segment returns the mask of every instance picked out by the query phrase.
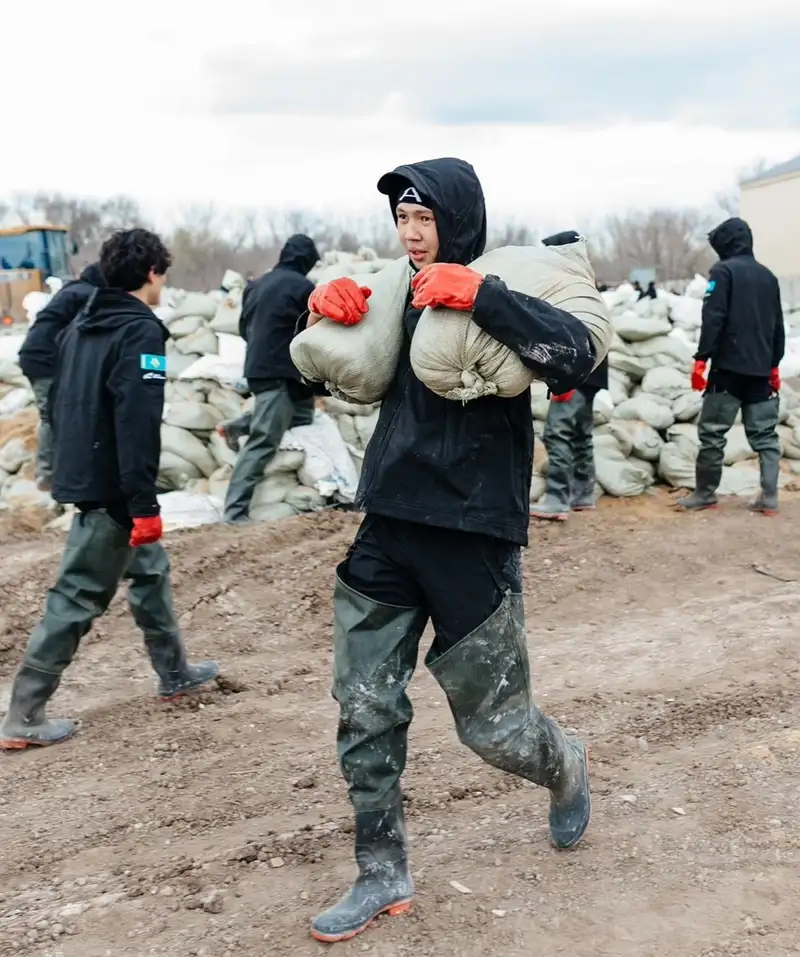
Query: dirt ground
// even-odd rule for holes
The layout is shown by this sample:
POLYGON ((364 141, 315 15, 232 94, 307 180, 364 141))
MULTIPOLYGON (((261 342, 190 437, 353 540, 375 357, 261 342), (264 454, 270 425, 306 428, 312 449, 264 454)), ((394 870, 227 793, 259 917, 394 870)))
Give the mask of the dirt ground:
MULTIPOLYGON (((405 783, 417 898, 409 916, 378 921, 365 935, 337 950, 391 957, 590 957, 709 957, 800 954, 800 710, 797 621, 800 610, 800 498, 786 503, 778 520, 750 515, 738 501, 701 516, 676 514, 665 496, 604 504, 596 514, 574 515, 565 526, 534 528, 524 564, 531 656, 539 702, 550 713, 585 736, 592 750, 594 816, 585 840, 575 852, 557 853, 547 841, 547 793, 489 768, 458 744, 442 693, 422 667, 411 686, 416 711, 405 783)), ((314 955, 326 950, 307 935, 311 915, 337 898, 353 873, 351 817, 334 752, 336 708, 330 696, 331 580, 359 519, 344 513, 327 513, 249 529, 206 528, 169 536, 179 614, 193 656, 216 656, 226 678, 221 688, 177 705, 154 700, 154 682, 122 595, 86 641, 55 700, 59 712, 81 717, 84 729, 73 741, 43 752, 0 755, 0 955, 45 954, 54 957, 222 957, 226 955, 314 955)), ((17 533, 0 541, 0 674, 3 698, 58 561, 60 538, 17 533)))

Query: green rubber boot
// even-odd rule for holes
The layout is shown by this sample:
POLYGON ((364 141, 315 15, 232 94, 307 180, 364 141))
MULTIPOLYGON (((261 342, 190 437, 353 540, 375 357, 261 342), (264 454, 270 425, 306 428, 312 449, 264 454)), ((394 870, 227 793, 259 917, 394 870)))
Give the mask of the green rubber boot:
POLYGON ((60 718, 48 719, 45 714, 45 706, 59 686, 61 676, 46 673, 24 664, 18 671, 13 684, 9 709, 0 728, 0 749, 13 750, 48 746, 70 739, 77 729, 77 724, 71 720, 60 718))

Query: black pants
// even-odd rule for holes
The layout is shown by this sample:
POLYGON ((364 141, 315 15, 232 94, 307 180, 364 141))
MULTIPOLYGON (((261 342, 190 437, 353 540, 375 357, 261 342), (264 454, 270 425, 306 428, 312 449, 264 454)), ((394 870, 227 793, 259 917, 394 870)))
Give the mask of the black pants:
POLYGON ((499 607, 507 591, 519 594, 522 590, 521 549, 519 545, 490 536, 430 526, 367 514, 339 572, 346 584, 368 598, 386 605, 424 609, 434 626, 433 656, 437 658, 485 622, 499 607))

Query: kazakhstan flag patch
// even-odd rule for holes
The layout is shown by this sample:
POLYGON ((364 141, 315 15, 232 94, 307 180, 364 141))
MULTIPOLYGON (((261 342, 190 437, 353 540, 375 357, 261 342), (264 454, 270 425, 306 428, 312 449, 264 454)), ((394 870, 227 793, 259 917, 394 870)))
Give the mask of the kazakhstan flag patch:
POLYGON ((140 354, 140 369, 148 371, 166 373, 166 356, 153 355, 149 354, 140 354))

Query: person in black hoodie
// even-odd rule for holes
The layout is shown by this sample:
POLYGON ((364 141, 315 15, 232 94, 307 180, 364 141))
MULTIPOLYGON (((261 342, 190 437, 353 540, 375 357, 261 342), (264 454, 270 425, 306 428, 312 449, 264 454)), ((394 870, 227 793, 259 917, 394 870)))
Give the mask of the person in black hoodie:
POLYGON ((780 442, 778 437, 780 376, 779 367, 785 348, 785 334, 779 282, 773 273, 754 258, 752 230, 744 220, 735 217, 725 221, 709 234, 709 241, 720 261, 712 267, 703 305, 701 333, 691 380, 693 390, 705 392, 698 427, 700 447, 696 464, 695 490, 677 503, 687 510, 701 510, 716 507, 716 491, 721 481, 726 438, 740 411, 748 441, 759 457, 761 493, 749 506, 754 511, 774 516, 778 508, 778 487, 780 472, 780 442), (708 362, 712 364, 706 379, 708 362))
POLYGON ((306 310, 308 298, 315 286, 306 276, 320 258, 317 249, 311 237, 296 233, 285 242, 276 267, 245 288, 240 321, 240 334, 248 345, 244 370, 250 391, 256 395, 252 414, 224 424, 220 431, 233 449, 240 435, 247 434, 247 440, 237 459, 225 499, 224 520, 231 525, 249 521, 249 508, 256 485, 261 481, 266 467, 277 452, 284 433, 291 427, 309 424, 313 421, 314 401, 312 390, 302 382, 302 378, 291 360, 289 348, 299 319, 306 310))
POLYGON ((54 436, 53 499, 77 506, 56 582, 47 595, 43 616, 33 630, 13 685, 9 709, 0 728, 0 749, 17 749, 55 744, 72 736, 77 725, 69 719, 47 719, 45 708, 93 621, 106 611, 123 577, 130 580, 129 603, 159 681, 159 695, 167 700, 199 687, 219 674, 216 662, 188 664, 173 606, 169 562, 161 542, 162 524, 156 491, 166 371, 165 341, 169 334, 154 313, 171 259, 158 236, 140 228, 116 233, 102 247, 100 264, 108 285, 94 289, 83 309, 61 334, 50 405, 54 436))
MULTIPOLYGON (((595 472, 593 438, 594 429, 593 406, 595 397, 600 390, 608 388, 608 361, 607 356, 577 388, 562 395, 552 394, 543 436, 548 455, 546 494, 543 499, 531 508, 531 515, 538 519, 564 521, 568 518, 570 510, 581 511, 595 509, 595 472)), ((544 238, 543 245, 562 245, 577 241, 580 235, 574 231, 568 231, 544 238)))
POLYGON ((35 321, 28 332, 19 353, 19 363, 23 373, 30 381, 40 419, 35 477, 40 490, 50 490, 52 478, 52 433, 48 409, 57 355, 57 340, 60 334, 82 309, 95 289, 103 286, 104 280, 99 263, 93 263, 85 268, 78 279, 68 283, 54 295, 50 301, 38 314, 35 321))
MULTIPOLYGON (((604 356, 580 320, 542 301, 510 290, 498 277, 483 277, 466 266, 485 250, 486 221, 483 191, 473 167, 460 159, 442 158, 399 167, 379 180, 378 190, 388 196, 400 240, 410 259, 410 286, 404 320, 405 335, 396 373, 381 406, 377 428, 367 448, 355 506, 367 513, 345 560, 338 566, 334 594, 333 694, 339 705, 338 752, 355 814, 356 881, 340 902, 313 920, 312 935, 323 942, 343 941, 361 932, 379 914, 405 911, 415 891, 408 865, 401 787, 412 708, 406 690, 416 666, 420 639, 430 619, 436 632, 425 663, 446 693, 461 741, 492 765, 551 789, 550 830, 557 847, 577 845, 589 822, 590 810, 587 755, 583 743, 567 738, 558 725, 539 711, 532 699, 522 596, 521 548, 528 540, 533 431, 529 389, 514 398, 483 397, 464 404, 437 396, 416 378, 410 364, 410 343, 423 308, 437 304, 472 312, 476 325, 514 351, 557 394, 577 387, 604 356)), ((317 286, 309 301, 309 326, 323 316, 346 325, 358 323, 368 310, 369 289, 348 278, 317 286)))

